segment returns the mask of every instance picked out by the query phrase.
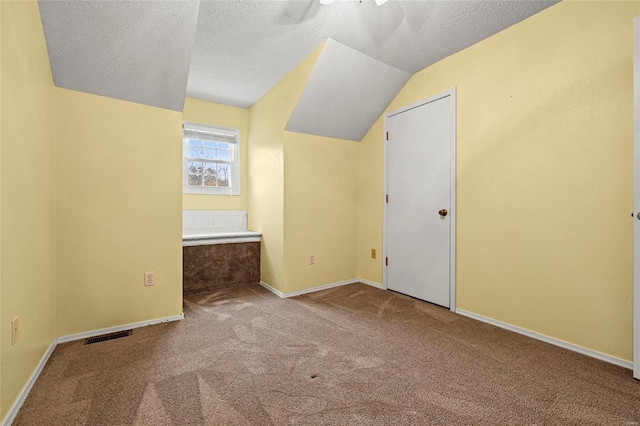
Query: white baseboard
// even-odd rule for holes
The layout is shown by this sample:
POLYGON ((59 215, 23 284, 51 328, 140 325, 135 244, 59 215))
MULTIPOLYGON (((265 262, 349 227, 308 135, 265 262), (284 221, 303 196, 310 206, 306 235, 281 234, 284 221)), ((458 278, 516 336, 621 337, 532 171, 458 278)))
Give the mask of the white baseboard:
POLYGON ((168 322, 176 321, 184 319, 184 314, 174 316, 161 318, 145 321, 118 326, 84 332, 60 337, 57 338, 57 343, 59 344, 101 335, 136 328, 168 322))
POLYGON ((10 426, 14 420, 32 388, 57 345, 55 337, 53 341, 40 360, 35 369, 17 398, 13 405, 9 410, 2 422, 2 426, 10 426))
POLYGON ((264 281, 260 281, 259 284, 270 291, 275 294, 281 298, 285 298, 284 294, 278 290, 271 286, 265 282, 264 281))
POLYGON ((381 284, 359 278, 352 279, 328 284, 314 287, 307 289, 284 293, 276 289, 265 282, 260 280, 260 285, 266 288, 281 298, 288 298, 319 291, 341 286, 360 282, 374 287, 382 290, 381 284))
POLYGON ((360 281, 357 279, 350 279, 352 280, 347 280, 328 284, 307 289, 284 293, 274 288, 268 284, 261 280, 259 284, 266 288, 282 298, 288 298, 319 291, 341 286, 356 283, 360 281))
POLYGON ((544 335, 506 323, 467 311, 458 308, 455 313, 480 321, 520 334, 551 344, 589 356, 609 363, 629 369, 633 369, 633 363, 580 346, 573 344, 551 337, 544 335))
POLYGON ((383 289, 382 285, 379 283, 363 279, 364 278, 359 278, 358 281, 359 282, 372 286, 379 289, 383 289))

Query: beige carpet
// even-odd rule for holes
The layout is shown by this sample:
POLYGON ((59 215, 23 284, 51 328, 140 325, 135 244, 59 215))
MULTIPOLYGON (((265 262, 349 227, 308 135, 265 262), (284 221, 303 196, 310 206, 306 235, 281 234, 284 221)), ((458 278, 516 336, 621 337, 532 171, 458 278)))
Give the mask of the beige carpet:
POLYGON ((208 295, 189 296, 185 303, 186 320, 138 329, 130 337, 86 346, 81 341, 58 346, 15 421, 14 425, 96 425, 375 424, 520 425, 591 424, 628 425, 640 421, 640 382, 634 381, 631 371, 450 313, 445 309, 359 283, 283 301, 260 286, 222 290, 208 295))

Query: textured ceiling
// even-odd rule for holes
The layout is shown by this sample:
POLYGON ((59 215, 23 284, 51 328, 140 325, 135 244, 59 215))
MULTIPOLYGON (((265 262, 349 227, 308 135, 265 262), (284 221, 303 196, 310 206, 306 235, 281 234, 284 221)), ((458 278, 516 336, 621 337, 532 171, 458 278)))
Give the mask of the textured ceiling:
POLYGON ((40 0, 39 5, 54 79, 56 86, 180 111, 183 107, 199 7, 199 1, 54 1, 40 0))
POLYGON ((286 129, 292 131, 356 141, 360 141, 407 81, 411 77, 409 73, 392 67, 333 40, 329 39, 317 61, 303 93, 291 117, 286 129))
POLYGON ((331 38, 371 57, 411 74, 508 27, 556 3, 556 0, 463 1, 459 0, 415 1, 391 0, 379 7, 371 0, 360 2, 352 0, 338 1, 330 5, 322 5, 316 0, 272 1, 249 1, 245 0, 209 1, 202 0, 187 90, 189 96, 246 108, 254 103, 327 38, 331 38))
MULTIPOLYGON (((351 53, 354 66, 358 61, 358 52, 404 72, 412 74, 441 59, 467 47, 554 4, 557 0, 443 0, 425 1, 391 0, 379 7, 371 0, 338 0, 332 5, 322 5, 316 0, 171 0, 119 1, 97 0, 39 0, 40 8, 55 84, 61 87, 181 111, 185 95, 241 107, 250 107, 319 45, 330 38, 357 51, 351 53)), ((305 104, 303 109, 297 109, 291 125, 297 128, 313 114, 310 96, 322 96, 320 86, 335 92, 331 87, 347 87, 350 76, 346 69, 341 73, 332 72, 331 59, 318 66, 302 100, 305 104)), ((377 76, 358 70, 358 76, 375 80, 377 76)), ((366 95, 359 93, 363 98, 352 103, 365 104, 366 95)), ((361 129, 354 128, 350 135, 359 134, 361 129)), ((377 85, 374 92, 381 94, 377 85)))

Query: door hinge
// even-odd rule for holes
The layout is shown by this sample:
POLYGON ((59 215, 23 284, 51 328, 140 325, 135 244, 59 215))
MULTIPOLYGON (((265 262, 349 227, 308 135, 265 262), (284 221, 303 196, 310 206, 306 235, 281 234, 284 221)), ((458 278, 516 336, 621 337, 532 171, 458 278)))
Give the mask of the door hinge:
POLYGON ((387 256, 385 259, 385 264, 387 267, 389 263, 388 258, 387 256))
POLYGON ((389 201, 389 196, 390 195, 386 194, 386 203, 390 202, 389 201))
POLYGON ((386 139, 388 142, 389 138, 389 132, 386 132, 386 139))

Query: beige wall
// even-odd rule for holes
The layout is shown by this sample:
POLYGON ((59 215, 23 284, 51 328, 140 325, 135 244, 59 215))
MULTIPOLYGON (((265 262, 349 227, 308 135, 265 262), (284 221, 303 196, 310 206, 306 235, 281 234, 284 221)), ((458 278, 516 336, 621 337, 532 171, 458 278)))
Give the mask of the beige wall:
POLYGON ((383 140, 384 128, 383 119, 379 118, 358 145, 358 171, 357 175, 358 183, 358 248, 357 257, 359 278, 382 285, 383 245, 382 233, 383 229, 383 197, 384 179, 383 140), (376 259, 371 259, 371 249, 375 249, 377 253, 376 259))
POLYGON ((358 142, 348 141, 285 131, 285 208, 284 217, 286 293, 357 278, 358 205, 357 166, 358 142), (309 257, 313 253, 316 263, 309 266, 309 257))
MULTIPOLYGON (((1 195, 2 181, 1 177, 2 165, 2 157, 1 153, 2 149, 2 73, 2 18, 2 7, 0 3, 0 321, 4 320, 2 313, 2 264, 1 259, 2 253, 1 246, 2 248, 1 240, 2 230, 1 221, 2 216, 1 212, 2 210, 1 195)), ((4 417, 4 410, 2 404, 2 349, 2 336, 0 331, 0 422, 2 422, 4 417)))
MULTIPOLYGON (((633 18, 640 13, 638 2, 563 2, 414 75, 390 106, 391 111, 457 86, 458 233, 457 238, 458 308, 463 309, 626 360, 631 360, 632 329, 632 174, 633 167, 632 102, 633 18)), ((372 247, 381 248, 383 151, 381 119, 359 145, 360 162, 359 265, 361 277, 381 283, 382 262, 367 260, 365 254, 372 247)))
POLYGON ((249 109, 249 213, 249 229, 262 232, 261 273, 261 280, 281 291, 285 291, 284 226, 284 191, 285 185, 284 154, 284 129, 322 49, 323 44, 312 53, 249 109))
POLYGON ((176 315, 182 312, 181 181, 181 113, 163 109, 57 88, 57 149, 56 156, 57 178, 57 331, 59 336, 176 315), (146 288, 143 283, 144 271, 156 271, 156 285, 146 288))
POLYGON ((261 280, 280 290, 284 290, 284 263, 283 218, 284 200, 283 187, 284 183, 283 170, 283 149, 282 132, 276 124, 270 121, 271 107, 271 101, 268 94, 251 107, 249 114, 249 157, 248 164, 249 194, 248 206, 250 213, 248 219, 248 228, 262 233, 261 254, 261 280))
POLYGON ((4 2, 0 4, 1 18, 1 143, 0 230, 0 294, 1 316, 0 339, 1 389, 0 418, 4 419, 38 363, 55 337, 55 210, 54 195, 55 169, 54 165, 55 107, 54 87, 37 2, 4 2), (11 344, 11 320, 17 315, 20 319, 20 338, 15 345, 11 344))
POLYGON ((357 246, 357 143, 341 140, 285 131, 286 126, 324 45, 321 45, 251 108, 249 117, 250 133, 249 166, 250 193, 249 204, 249 228, 263 233, 261 268, 261 280, 285 293, 357 278, 356 250, 357 246), (315 255, 315 265, 309 265, 309 255, 315 255))
POLYGON ((240 195, 217 195, 183 194, 183 210, 248 210, 248 109, 238 108, 193 98, 187 97, 184 106, 183 117, 184 121, 223 127, 240 129, 240 154, 241 188, 240 195))
MULTIPOLYGON (((4 417, 54 337, 179 314, 181 310, 181 209, 249 209, 249 228, 263 232, 262 279, 283 293, 359 277, 381 283, 382 241, 383 123, 379 119, 360 144, 283 131, 321 51, 322 45, 248 111, 188 98, 183 113, 54 88, 36 2, 0 2, 1 61, 0 190, 0 416, 4 417), (241 129, 243 156, 242 194, 238 197, 182 196, 180 123, 184 120, 241 129), (11 347, 8 323, 17 315, 21 320, 21 341, 11 347), (143 287, 143 272, 156 271, 156 287, 143 287), (378 260, 370 259, 370 248, 378 249, 378 260), (316 256, 316 265, 307 265, 310 253, 316 256)), ((455 87, 458 91, 458 302, 460 308, 626 360, 631 360, 632 268, 632 18, 640 14, 638 2, 563 2, 416 74, 389 107, 389 111, 455 87)))

